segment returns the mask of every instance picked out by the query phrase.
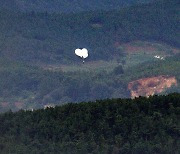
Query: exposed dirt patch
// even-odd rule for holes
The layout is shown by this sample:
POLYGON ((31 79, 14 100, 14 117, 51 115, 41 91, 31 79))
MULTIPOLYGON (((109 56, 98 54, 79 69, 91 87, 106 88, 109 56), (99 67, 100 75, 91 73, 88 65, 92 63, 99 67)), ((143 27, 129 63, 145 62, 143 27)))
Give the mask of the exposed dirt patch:
POLYGON ((179 54, 180 52, 180 50, 178 49, 173 49, 173 53, 175 54, 179 54))
POLYGON ((114 45, 115 48, 123 49, 126 53, 131 54, 139 53, 140 52, 145 52, 147 54, 151 54, 159 52, 166 54, 170 54, 166 51, 171 52, 171 54, 175 54, 180 53, 180 50, 178 49, 173 48, 165 44, 156 43, 154 42, 138 41, 132 41, 134 42, 127 43, 123 43, 123 44, 119 42, 115 42, 114 45))
POLYGON ((146 51, 147 53, 156 51, 156 48, 150 47, 152 46, 143 47, 133 46, 129 44, 128 44, 124 46, 126 52, 129 53, 134 53, 146 51))
POLYGON ((4 108, 5 108, 9 106, 9 102, 1 102, 1 106, 4 108))
POLYGON ((15 105, 18 109, 22 109, 24 105, 24 103, 22 102, 16 102, 14 103, 15 105))
POLYGON ((130 54, 131 53, 135 53, 142 52, 146 51, 148 53, 150 52, 151 53, 157 50, 157 49, 153 44, 144 42, 141 42, 141 44, 135 41, 135 42, 126 43, 124 44, 120 44, 119 42, 115 42, 114 46, 117 48, 123 48, 123 49, 125 52, 130 54))
POLYGON ((128 85, 128 89, 130 90, 132 98, 142 96, 147 96, 147 97, 151 95, 157 94, 162 92, 166 89, 169 88, 174 85, 177 86, 177 81, 175 77, 165 76, 160 76, 154 77, 144 78, 130 82, 128 85))

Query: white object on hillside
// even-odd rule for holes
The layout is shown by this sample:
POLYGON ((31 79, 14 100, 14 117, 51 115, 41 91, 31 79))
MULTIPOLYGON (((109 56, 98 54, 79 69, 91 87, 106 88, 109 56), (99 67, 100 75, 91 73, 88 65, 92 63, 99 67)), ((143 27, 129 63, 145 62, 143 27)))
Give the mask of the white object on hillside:
POLYGON ((154 56, 155 58, 160 59, 160 57, 161 56, 158 55, 154 56))
POLYGON ((83 63, 84 63, 84 59, 88 57, 88 50, 85 48, 81 48, 83 49, 79 48, 75 50, 75 54, 83 59, 83 63))
POLYGON ((164 57, 162 57, 158 55, 157 55, 153 57, 161 60, 165 60, 164 57))
POLYGON ((165 60, 164 57, 159 58, 162 60, 165 60))

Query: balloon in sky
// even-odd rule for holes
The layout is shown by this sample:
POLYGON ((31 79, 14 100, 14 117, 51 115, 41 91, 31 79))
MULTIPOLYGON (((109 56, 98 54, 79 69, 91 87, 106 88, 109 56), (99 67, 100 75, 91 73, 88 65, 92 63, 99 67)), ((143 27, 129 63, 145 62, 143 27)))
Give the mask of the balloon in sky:
POLYGON ((81 48, 83 49, 79 48, 75 50, 75 54, 83 59, 83 63, 84 63, 84 59, 88 57, 88 50, 85 48, 81 48))

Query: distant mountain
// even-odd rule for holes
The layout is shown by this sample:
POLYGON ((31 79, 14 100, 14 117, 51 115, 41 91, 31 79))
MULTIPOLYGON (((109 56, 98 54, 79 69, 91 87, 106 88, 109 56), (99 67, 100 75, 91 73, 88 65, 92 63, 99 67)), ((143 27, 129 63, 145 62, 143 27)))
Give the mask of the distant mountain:
POLYGON ((15 111, 20 109, 39 108, 49 104, 63 104, 69 102, 77 102, 108 98, 127 97, 135 97, 141 95, 147 96, 161 93, 166 94, 172 92, 180 92, 180 60, 179 13, 179 0, 165 0, 153 2, 149 4, 137 5, 111 11, 93 11, 82 13, 61 14, 57 13, 39 12, 14 12, 17 3, 11 4, 12 10, 0 9, 0 113, 12 109, 15 111), (74 50, 79 47, 86 47, 89 51, 89 56, 86 61, 84 66, 81 62, 75 55, 74 50), (160 56, 163 60, 155 58, 160 56))
POLYGON ((164 42, 172 46, 180 47, 179 30, 179 17, 178 13, 179 5, 178 1, 166 0, 162 2, 156 2, 149 4, 140 5, 112 11, 95 11, 83 13, 71 14, 60 14, 38 13, 33 12, 23 13, 15 13, 5 10, 0 10, 0 55, 15 59, 32 62, 36 61, 47 62, 69 63, 76 61, 72 52, 78 47, 87 47, 91 52, 91 60, 107 60, 112 59, 115 57, 122 57, 124 51, 118 47, 123 43, 139 40, 148 41, 155 41, 164 42))
POLYGON ((27 12, 27 11, 44 12, 67 12, 65 13, 73 12, 99 10, 109 10, 118 9, 127 6, 142 3, 147 3, 153 1, 151 0, 118 0, 114 1, 106 0, 1 0, 0 3, 0 8, 8 9, 13 10, 27 12))

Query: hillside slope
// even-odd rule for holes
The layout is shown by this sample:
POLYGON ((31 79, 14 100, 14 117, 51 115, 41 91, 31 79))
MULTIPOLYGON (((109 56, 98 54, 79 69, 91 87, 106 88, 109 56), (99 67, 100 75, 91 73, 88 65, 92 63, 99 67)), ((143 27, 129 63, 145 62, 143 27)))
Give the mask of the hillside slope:
POLYGON ((172 92, 180 92, 180 71, 179 26, 179 5, 178 0, 162 0, 149 4, 134 6, 118 10, 108 11, 92 11, 84 13, 72 14, 56 14, 31 12, 25 13, 16 13, 5 10, 0 10, 0 93, 0 113, 11 109, 14 111, 21 109, 42 108, 46 105, 57 105, 72 102, 93 101, 97 99, 133 97, 134 86, 136 96, 154 94, 166 94, 172 92), (85 65, 74 55, 74 49, 78 47, 86 47, 89 51, 89 56, 86 60, 85 65), (164 81, 170 77, 172 80, 172 84, 168 85, 164 81), (131 89, 127 87, 130 83, 134 83, 131 89), (154 78, 159 82, 149 82, 154 78), (163 58, 163 60, 155 58, 156 56, 163 58), (140 86, 136 84, 140 80, 140 86), (145 88, 144 92, 141 87, 145 88))
POLYGON ((60 13, 64 12, 67 13, 84 11, 97 10, 109 10, 118 9, 127 6, 142 3, 147 3, 153 1, 151 0, 118 0, 114 1, 104 0, 90 0, 92 1, 86 0, 50 0, 52 1, 46 0, 35 0, 37 1, 31 0, 1 0, 0 3, 0 8, 12 10, 17 11, 30 12, 28 11, 43 12, 56 12, 60 13))
POLYGON ((120 44, 138 40, 163 42, 173 46, 179 47, 180 43, 179 32, 179 16, 178 12, 179 8, 179 4, 177 0, 171 1, 167 1, 159 2, 155 2, 151 4, 130 7, 119 11, 100 11, 66 15, 64 14, 32 13, 16 13, 0 10, 0 56, 4 56, 13 59, 33 63, 37 62, 40 63, 59 63, 68 64, 77 63, 78 60, 74 57, 74 50, 79 47, 85 47, 89 50, 90 54, 89 60, 109 60, 115 57, 123 57, 123 50, 115 47, 115 44, 120 44))
POLYGON ((103 100, 94 102, 75 104, 68 104, 60 107, 50 108, 34 111, 20 111, 16 113, 8 112, 4 114, 0 114, 0 149, 2 153, 61 153, 65 154, 94 153, 110 154, 125 153, 132 153, 137 154, 141 153, 148 154, 159 154, 180 153, 180 136, 179 129, 180 123, 179 119, 180 113, 179 111, 180 107, 180 94, 171 94, 167 96, 155 96, 148 98, 142 97, 134 100, 128 99, 121 99, 103 100))
POLYGON ((103 68, 97 68, 98 64, 94 68, 90 70, 86 65, 81 64, 75 67, 80 68, 75 71, 70 71, 64 72, 58 69, 57 70, 51 69, 45 70, 41 68, 37 67, 33 67, 22 63, 12 62, 8 60, 0 59, 0 113, 11 109, 14 111, 21 109, 31 109, 42 108, 46 105, 56 105, 63 104, 69 102, 78 102, 109 98, 115 98, 134 97, 131 92, 137 88, 137 92, 136 96, 140 96, 142 95, 147 96, 151 94, 161 94, 159 93, 167 94, 171 92, 180 92, 180 70, 179 72, 180 64, 180 57, 176 55, 175 57, 170 57, 163 61, 154 59, 155 60, 148 61, 131 66, 132 67, 123 68, 123 71, 118 69, 122 66, 114 62, 113 65, 109 63, 103 63, 103 68), (128 89, 128 85, 131 83, 136 83, 140 78, 142 82, 140 85, 135 84, 132 89, 128 89), (165 80, 169 79, 169 77, 173 79, 172 84, 167 86, 165 80), (148 83, 146 80, 148 78, 152 78, 158 79, 158 83, 153 80, 153 83, 149 81, 148 83), (142 84, 146 84, 146 86, 139 86, 142 84), (109 65, 110 69, 107 69, 107 65, 109 65), (164 76, 162 81, 160 76, 164 76), (158 89, 154 89, 155 86, 158 89), (140 89, 143 87, 144 89, 140 89))

